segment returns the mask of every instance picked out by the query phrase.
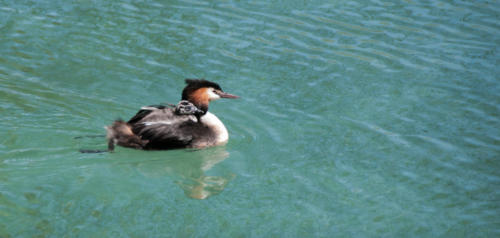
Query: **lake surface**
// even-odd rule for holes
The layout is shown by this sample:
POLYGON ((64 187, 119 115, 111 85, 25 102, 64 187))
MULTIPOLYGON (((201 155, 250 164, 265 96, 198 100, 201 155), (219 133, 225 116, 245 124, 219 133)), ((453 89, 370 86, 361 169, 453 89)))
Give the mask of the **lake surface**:
POLYGON ((500 1, 254 1, 109 1, 22 1, 6 0, 0 3, 0 237, 496 237, 500 236, 500 28, 500 1), (205 78, 219 83, 225 91, 242 96, 237 100, 221 100, 211 104, 210 110, 224 122, 230 134, 228 145, 202 150, 146 151, 118 148, 115 153, 81 154, 79 149, 105 149, 104 127, 117 118, 129 119, 141 106, 179 101, 185 78, 205 78))

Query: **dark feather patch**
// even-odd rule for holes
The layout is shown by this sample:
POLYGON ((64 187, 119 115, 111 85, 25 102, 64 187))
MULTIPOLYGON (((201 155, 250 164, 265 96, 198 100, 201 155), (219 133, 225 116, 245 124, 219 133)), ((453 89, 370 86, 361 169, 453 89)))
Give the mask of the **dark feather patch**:
MULTIPOLYGON (((152 110, 146 109, 142 109, 136 113, 136 114, 126 123, 133 124, 141 120, 152 112, 152 110)), ((163 105, 151 105, 147 107, 150 107, 152 108, 163 109, 167 107, 163 105)))

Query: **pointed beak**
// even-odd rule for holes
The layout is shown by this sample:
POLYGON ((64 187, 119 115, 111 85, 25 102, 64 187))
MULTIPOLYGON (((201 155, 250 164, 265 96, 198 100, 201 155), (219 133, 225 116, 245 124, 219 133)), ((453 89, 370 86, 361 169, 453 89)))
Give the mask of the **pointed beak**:
POLYGON ((224 92, 217 90, 216 93, 222 98, 226 98, 235 99, 240 97, 238 96, 224 92))

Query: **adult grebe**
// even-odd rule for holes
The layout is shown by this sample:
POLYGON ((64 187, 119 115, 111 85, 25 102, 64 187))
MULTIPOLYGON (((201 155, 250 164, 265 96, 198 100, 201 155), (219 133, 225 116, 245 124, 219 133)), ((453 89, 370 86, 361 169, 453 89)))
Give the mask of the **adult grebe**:
POLYGON ((115 144, 125 147, 149 150, 161 150, 181 148, 200 148, 225 144, 228 139, 228 133, 223 123, 213 114, 208 111, 209 102, 222 98, 238 98, 238 96, 223 92, 220 86, 216 83, 201 79, 186 79, 187 86, 183 89, 182 96, 182 100, 176 107, 170 107, 157 105, 142 107, 140 111, 127 122, 120 120, 115 121, 112 125, 107 127, 108 150, 113 152, 115 144))

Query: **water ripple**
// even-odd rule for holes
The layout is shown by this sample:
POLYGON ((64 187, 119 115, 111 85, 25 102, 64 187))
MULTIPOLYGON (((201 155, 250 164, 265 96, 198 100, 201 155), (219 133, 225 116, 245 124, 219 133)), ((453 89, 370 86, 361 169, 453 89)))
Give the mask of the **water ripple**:
POLYGON ((178 230, 179 220, 191 225, 172 236, 324 236, 334 231, 344 236, 396 236, 409 231, 423 237, 438 234, 446 236, 495 236, 495 199, 498 195, 499 116, 498 77, 499 6, 497 2, 443 1, 338 1, 325 3, 289 1, 285 4, 265 1, 239 2, 219 2, 184 0, 166 2, 96 1, 88 5, 56 0, 31 2, 5 1, 0 8, 0 110, 2 116, 0 144, 0 179, 1 183, 0 206, 13 221, 0 228, 0 236, 60 236, 71 233, 75 236, 125 236, 140 231, 153 231, 178 230), (82 155, 76 151, 83 146, 106 147, 105 139, 72 140, 74 136, 104 134, 103 126, 119 117, 128 118, 142 105, 178 101, 184 78, 204 78, 218 82, 226 90, 242 96, 239 100, 214 103, 210 110, 219 116, 230 132, 230 142, 219 150, 230 156, 225 160, 202 159, 193 167, 181 159, 205 155, 207 151, 140 152, 124 149, 114 154, 82 155), (207 169, 237 176, 223 192, 216 186, 211 204, 226 211, 214 219, 206 204, 187 200, 184 188, 195 184, 205 186, 222 182, 204 174, 207 169), (107 220, 106 227, 117 233, 107 233, 91 225, 100 219, 107 220), (230 227, 218 234, 192 227, 222 227, 230 227), (57 221, 39 220, 45 214, 62 214, 57 221), (175 174, 184 187, 180 189, 166 174, 175 174), (168 228, 150 227, 155 223, 169 224, 168 228), (34 224, 29 231, 21 231, 27 223, 34 224), (360 220, 372 222, 359 229, 360 220), (71 223, 72 231, 61 229, 71 223), (284 232, 276 227, 293 227, 284 232))

